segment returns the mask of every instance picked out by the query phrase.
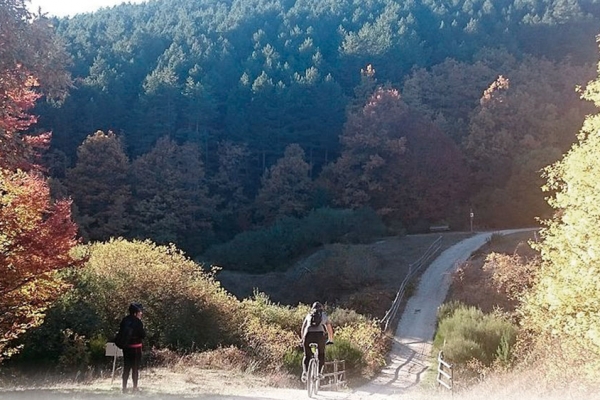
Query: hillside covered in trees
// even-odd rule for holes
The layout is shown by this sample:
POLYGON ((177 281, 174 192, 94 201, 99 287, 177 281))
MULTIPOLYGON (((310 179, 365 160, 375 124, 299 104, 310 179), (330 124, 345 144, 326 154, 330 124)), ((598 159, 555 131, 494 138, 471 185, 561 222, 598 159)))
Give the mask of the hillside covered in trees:
MULTIPOLYGON (((0 361, 49 362, 63 371, 82 371, 105 358, 104 347, 128 302, 135 297, 146 305, 149 348, 154 355, 207 349, 208 358, 221 356, 248 370, 298 373, 301 353, 295 350, 300 323, 309 307, 275 305, 262 293, 240 301, 224 290, 214 276, 218 269, 204 268, 189 255, 256 273, 285 268, 286 262, 323 243, 368 242, 386 233, 423 230, 441 220, 460 230, 468 210, 474 210, 478 226, 527 225, 539 216, 543 221, 531 260, 519 254, 488 256, 482 268, 511 307, 505 315, 495 306, 491 318, 475 308, 447 307, 439 325, 442 336, 454 333, 443 319, 470 321, 470 327, 495 340, 480 353, 473 339, 464 340, 465 324, 457 323, 458 351, 483 354, 483 369, 542 365, 541 383, 558 376, 571 389, 580 378, 597 385, 600 355, 599 277, 600 171, 600 77, 593 44, 598 10, 594 2, 451 3, 283 4, 150 2, 140 6, 126 5, 70 19, 52 21, 28 12, 24 0, 0 0, 0 361)), ((384 365, 389 340, 376 319, 328 303, 337 334, 332 356, 347 360, 348 371, 368 378, 384 365)), ((364 274, 346 269, 365 287, 364 274)))
POLYGON ((37 129, 53 131, 52 147, 45 157, 55 196, 70 196, 74 203, 74 217, 85 240, 103 240, 118 236, 176 244, 194 257, 247 231, 270 227, 285 217, 302 218, 318 208, 373 209, 392 232, 421 231, 438 222, 449 223, 454 230, 467 228, 471 208, 478 227, 528 226, 551 212, 543 197, 540 170, 558 159, 572 145, 591 104, 582 101, 575 88, 594 78, 597 55, 595 40, 600 20, 600 3, 593 0, 466 0, 444 1, 250 0, 229 1, 154 0, 138 5, 127 4, 89 14, 51 21, 72 59, 71 70, 74 85, 65 101, 39 103, 37 129))

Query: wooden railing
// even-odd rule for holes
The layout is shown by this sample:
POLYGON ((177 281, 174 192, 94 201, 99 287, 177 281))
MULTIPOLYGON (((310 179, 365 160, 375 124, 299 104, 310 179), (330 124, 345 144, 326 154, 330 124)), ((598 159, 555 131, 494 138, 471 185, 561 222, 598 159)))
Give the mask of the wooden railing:
POLYGON ((323 379, 321 382, 320 387, 325 388, 333 388, 337 390, 343 387, 345 387, 346 383, 345 366, 345 360, 333 360, 335 361, 326 362, 323 375, 323 379), (324 372, 327 371, 332 371, 333 372, 324 372))
POLYGON ((447 363, 443 358, 443 353, 441 350, 438 355, 438 368, 437 379, 438 385, 443 386, 452 391, 453 389, 453 369, 452 364, 447 363))
POLYGON ((441 247, 442 235, 436 239, 419 259, 413 263, 409 265, 409 272, 402 282, 393 302, 390 308, 386 313, 380 322, 384 330, 387 331, 391 322, 395 319, 404 295, 406 287, 409 282, 424 265, 440 250, 441 247))

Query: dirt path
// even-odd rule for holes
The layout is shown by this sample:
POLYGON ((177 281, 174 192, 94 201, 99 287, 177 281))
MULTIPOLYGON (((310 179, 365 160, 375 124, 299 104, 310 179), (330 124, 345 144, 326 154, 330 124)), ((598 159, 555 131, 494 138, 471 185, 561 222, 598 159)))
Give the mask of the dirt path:
MULTIPOLYGON (((479 233, 447 249, 438 256, 422 275, 416 292, 409 300, 399 322, 387 365, 375 379, 361 387, 343 392, 322 391, 317 395, 317 399, 328 400, 379 400, 408 399, 408 392, 412 392, 422 380, 425 373, 430 367, 429 363, 435 329, 437 308, 444 300, 450 286, 450 274, 457 265, 467 260, 474 251, 483 246, 493 233, 508 234, 529 230, 520 229, 494 232, 479 233)), ((306 392, 298 389, 282 389, 258 387, 240 387, 231 382, 223 384, 223 388, 215 390, 217 394, 205 387, 194 393, 161 393, 161 390, 150 390, 139 397, 155 399, 175 399, 192 398, 206 400, 294 400, 306 398, 306 392)), ((98 388, 92 393, 84 388, 77 390, 25 390, 0 393, 2 399, 99 399, 121 397, 120 392, 113 386, 109 386, 107 381, 106 387, 98 388)))

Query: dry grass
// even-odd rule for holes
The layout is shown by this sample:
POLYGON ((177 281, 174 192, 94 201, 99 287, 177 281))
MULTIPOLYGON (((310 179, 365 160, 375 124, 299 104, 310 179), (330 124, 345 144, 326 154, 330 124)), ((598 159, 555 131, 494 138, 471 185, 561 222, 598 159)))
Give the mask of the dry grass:
MULTIPOLYGON (((182 355, 166 350, 155 352, 148 356, 148 366, 140 370, 140 384, 144 397, 170 399, 196 397, 204 399, 209 398, 234 398, 249 391, 267 388, 288 388, 297 387, 298 377, 283 373, 262 374, 254 369, 243 352, 233 347, 229 347, 212 351, 182 355)), ((122 359, 119 359, 113 381, 111 366, 96 374, 86 373, 56 374, 51 371, 41 374, 4 376, 0 381, 0 398, 6 399, 85 398, 111 398, 116 395, 120 395, 122 359)))
POLYGON ((433 387, 423 388, 402 397, 406 400, 423 400, 435 398, 437 400, 531 400, 596 400, 600 399, 600 386, 579 382, 575 376, 567 382, 548 382, 543 368, 523 371, 516 371, 504 374, 497 374, 486 379, 477 385, 464 390, 452 393, 446 389, 433 387))
POLYGON ((358 245, 328 245, 295 263, 288 271, 256 275, 236 272, 222 271, 217 277, 226 289, 239 298, 249 297, 255 289, 265 293, 274 301, 281 304, 294 305, 300 302, 311 303, 316 299, 335 304, 339 307, 351 308, 361 313, 381 318, 391 305, 400 284, 408 272, 409 265, 419 259, 439 236, 443 236, 441 252, 471 235, 470 233, 450 233, 413 235, 398 237, 387 237, 370 244, 358 245))
POLYGON ((453 280, 445 302, 459 301, 467 305, 479 307, 485 314, 497 309, 512 312, 518 304, 515 300, 507 298, 505 294, 498 291, 494 284, 492 275, 494 271, 484 268, 486 257, 491 253, 514 255, 527 259, 534 257, 536 253, 529 246, 528 241, 535 239, 535 234, 531 231, 504 236, 493 236, 489 242, 474 253, 472 257, 459 267, 453 274, 453 280))

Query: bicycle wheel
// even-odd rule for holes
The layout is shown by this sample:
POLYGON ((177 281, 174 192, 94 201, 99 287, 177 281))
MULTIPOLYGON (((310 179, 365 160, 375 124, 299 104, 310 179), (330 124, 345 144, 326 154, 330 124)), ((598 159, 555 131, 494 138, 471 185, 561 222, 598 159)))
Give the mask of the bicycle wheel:
POLYGON ((318 361, 315 360, 314 367, 314 388, 313 393, 315 396, 318 392, 320 384, 319 374, 320 370, 319 372, 320 367, 318 361))
POLYGON ((306 381, 308 397, 312 398, 315 393, 316 395, 316 383, 318 380, 316 361, 314 359, 310 359, 307 371, 307 379, 306 381))

